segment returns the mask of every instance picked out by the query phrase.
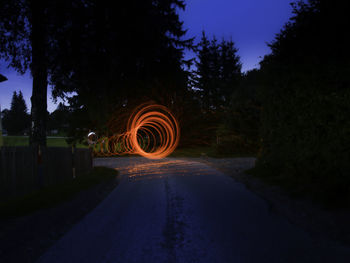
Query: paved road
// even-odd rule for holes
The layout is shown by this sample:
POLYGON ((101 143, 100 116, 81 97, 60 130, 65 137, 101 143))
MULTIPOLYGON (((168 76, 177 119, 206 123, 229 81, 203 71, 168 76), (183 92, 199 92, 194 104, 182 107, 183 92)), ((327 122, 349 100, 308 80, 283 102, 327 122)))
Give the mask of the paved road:
MULTIPOLYGON (((162 160, 150 160, 137 157, 133 158, 101 159, 95 160, 96 164, 120 169, 122 177, 120 184, 98 207, 89 214, 39 259, 39 263, 48 262, 52 263, 61 262, 94 262, 98 263, 111 262, 129 263, 134 262, 156 263, 161 262, 189 262, 218 263, 262 262, 275 263, 294 262, 350 262, 350 250, 337 246, 330 246, 321 242, 315 242, 305 233, 269 210, 267 204, 240 184, 216 170, 194 160, 169 158, 162 160)), ((246 159, 243 163, 247 166, 253 166, 254 159, 246 159)), ((237 165, 242 165, 241 159, 237 165)))

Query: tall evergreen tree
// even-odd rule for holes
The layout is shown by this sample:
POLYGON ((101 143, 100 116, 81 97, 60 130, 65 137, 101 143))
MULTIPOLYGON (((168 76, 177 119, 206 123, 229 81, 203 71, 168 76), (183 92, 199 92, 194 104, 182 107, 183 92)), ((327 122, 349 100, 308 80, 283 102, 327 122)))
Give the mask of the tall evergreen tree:
POLYGON ((233 40, 227 41, 223 40, 220 44, 221 53, 220 56, 220 66, 221 64, 220 73, 220 83, 219 87, 221 96, 221 102, 226 108, 230 102, 231 95, 237 88, 241 80, 241 71, 242 65, 240 61, 240 58, 237 54, 238 50, 235 46, 233 40))
POLYGON ((21 91, 17 94, 15 90, 12 97, 11 106, 10 110, 4 111, 3 121, 4 129, 8 131, 8 134, 13 135, 23 135, 24 133, 29 131, 30 125, 30 116, 29 118, 27 107, 23 97, 23 95, 21 91))
POLYGON ((202 95, 202 103, 204 109, 209 109, 211 104, 210 99, 210 91, 211 87, 210 86, 212 72, 211 74, 211 67, 210 58, 211 60, 210 51, 210 42, 205 34, 203 30, 201 40, 199 44, 198 56, 198 60, 200 60, 196 62, 197 71, 196 69, 195 87, 201 91, 202 95))
POLYGON ((203 31, 201 40, 199 44, 198 55, 198 60, 196 64, 197 68, 196 75, 196 87, 202 91, 203 108, 206 110, 214 110, 221 111, 227 107, 229 103, 231 95, 234 90, 239 84, 241 76, 241 63, 235 47, 233 41, 227 41, 223 39, 219 44, 214 36, 210 42, 203 31))

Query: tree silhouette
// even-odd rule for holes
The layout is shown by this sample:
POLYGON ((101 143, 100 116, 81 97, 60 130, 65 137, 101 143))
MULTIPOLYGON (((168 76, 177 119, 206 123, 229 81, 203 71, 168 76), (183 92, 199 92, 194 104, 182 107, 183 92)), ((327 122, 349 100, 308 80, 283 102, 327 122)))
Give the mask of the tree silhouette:
POLYGON ((11 135, 23 135, 24 133, 29 131, 30 125, 30 118, 27 111, 27 107, 24 100, 23 95, 21 91, 17 94, 17 92, 15 91, 12 98, 10 110, 4 110, 3 113, 3 125, 5 130, 7 130, 8 134, 11 135))
POLYGON ((261 82, 260 72, 256 69, 254 69, 243 74, 239 84, 235 89, 231 95, 227 111, 225 113, 220 127, 216 133, 220 136, 219 144, 217 149, 219 153, 236 154, 257 154, 260 147, 260 136, 259 132, 260 124, 261 105, 257 94, 260 88, 261 82))
POLYGON ((62 102, 61 104, 60 102, 55 111, 54 111, 49 115, 48 122, 48 131, 57 130, 58 133, 66 135, 68 129, 71 116, 71 111, 70 111, 68 106, 65 106, 62 102))
POLYGON ((202 32, 202 37, 200 43, 199 42, 198 56, 195 87, 201 90, 203 107, 207 112, 209 110, 222 111, 228 106, 232 92, 237 88, 241 77, 241 63, 235 47, 233 41, 227 41, 223 39, 219 45, 215 37, 210 42, 204 32, 202 32))
POLYGON ((73 1, 60 1, 52 0, 48 1, 32 0, 3 0, 0 12, 0 56, 6 60, 12 68, 23 74, 29 68, 33 78, 31 118, 33 123, 30 135, 30 143, 34 145, 46 145, 47 89, 49 71, 58 65, 54 58, 57 58, 57 52, 53 50, 60 31, 57 26, 61 18, 64 17, 65 9, 56 8, 73 1))
POLYGON ((268 169, 270 174, 281 175, 281 179, 288 178, 293 188, 303 192, 308 192, 318 198, 339 199, 345 200, 350 182, 348 175, 350 170, 349 165, 350 161, 348 153, 350 144, 349 137, 350 94, 349 61, 350 56, 349 41, 345 36, 346 29, 350 24, 345 3, 340 1, 315 0, 294 3, 294 15, 281 31, 270 45, 272 53, 264 58, 261 64, 261 69, 263 85, 261 90, 263 111, 262 120, 263 151, 259 163, 259 167, 268 169))
POLYGON ((183 40, 185 32, 176 10, 185 8, 184 1, 177 0, 137 1, 124 1, 117 4, 108 1, 92 0, 87 1, 77 0, 69 1, 5 0, 0 12, 0 53, 9 63, 21 73, 30 68, 33 78, 32 113, 33 127, 31 143, 45 145, 46 121, 46 102, 48 81, 52 86, 54 98, 63 97, 74 92, 75 96, 69 100, 77 118, 72 124, 72 131, 82 130, 87 127, 103 127, 114 111, 133 100, 148 99, 158 100, 166 104, 174 104, 175 100, 181 101, 180 94, 186 92, 187 75, 182 66, 187 63, 183 58, 183 48, 192 48, 192 39, 183 40))
POLYGON ((1 74, 0 75, 0 82, 6 81, 8 79, 6 77, 1 74))
POLYGON ((154 100, 166 105, 176 105, 187 91, 187 74, 182 66, 186 63, 183 58, 184 48, 191 48, 192 40, 183 40, 184 31, 177 13, 177 8, 184 8, 184 2, 172 0, 164 1, 143 1, 139 0, 131 2, 123 1, 117 5, 104 1, 89 1, 88 5, 71 9, 70 13, 66 11, 66 21, 70 21, 70 26, 62 34, 62 38, 56 43, 60 54, 59 58, 68 58, 51 72, 50 80, 53 85, 53 96, 67 98, 73 111, 73 120, 70 134, 82 137, 88 129, 107 131, 106 123, 117 114, 118 110, 128 108, 137 101, 154 100), (70 98, 72 92, 77 94, 70 98))

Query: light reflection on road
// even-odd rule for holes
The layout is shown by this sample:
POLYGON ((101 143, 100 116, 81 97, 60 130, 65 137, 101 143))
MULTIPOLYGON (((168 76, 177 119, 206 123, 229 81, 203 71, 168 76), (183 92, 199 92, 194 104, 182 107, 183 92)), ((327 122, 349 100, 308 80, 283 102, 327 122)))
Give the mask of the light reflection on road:
POLYGON ((133 181, 159 179, 170 176, 198 176, 208 174, 208 169, 203 169, 203 167, 196 162, 192 161, 166 158, 162 160, 149 160, 142 158, 135 158, 130 160, 130 161, 127 165, 117 168, 123 176, 127 176, 128 180, 133 181))

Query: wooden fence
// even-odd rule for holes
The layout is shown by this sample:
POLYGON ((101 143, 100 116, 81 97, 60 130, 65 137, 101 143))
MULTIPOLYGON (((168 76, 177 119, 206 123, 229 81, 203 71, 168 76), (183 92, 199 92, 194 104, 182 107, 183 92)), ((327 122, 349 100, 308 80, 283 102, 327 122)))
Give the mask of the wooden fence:
POLYGON ((90 149, 77 149, 58 147, 46 147, 39 150, 31 147, 2 147, 0 150, 0 201, 23 195, 45 186, 58 184, 71 179, 76 176, 82 176, 87 174, 92 168, 92 157, 90 149))

